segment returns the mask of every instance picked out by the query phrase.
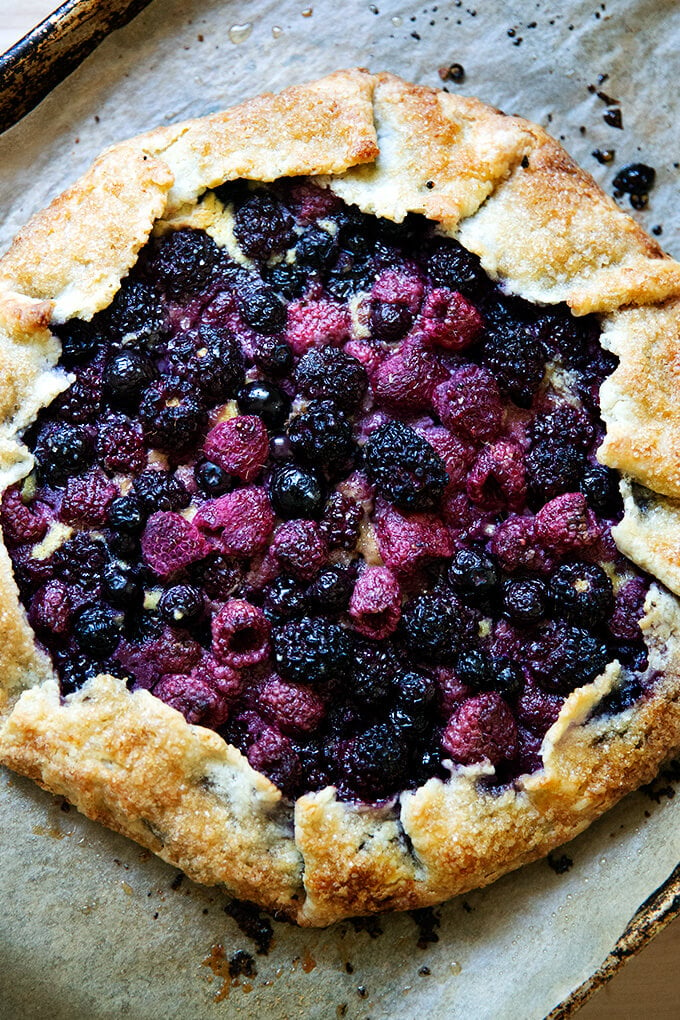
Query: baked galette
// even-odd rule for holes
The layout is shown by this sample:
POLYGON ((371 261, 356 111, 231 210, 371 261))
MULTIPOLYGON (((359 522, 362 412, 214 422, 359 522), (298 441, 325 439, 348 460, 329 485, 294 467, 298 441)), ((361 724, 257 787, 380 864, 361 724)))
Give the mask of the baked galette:
POLYGON ((621 796, 647 780, 680 744, 678 619, 680 458, 680 269, 540 128, 477 102, 362 71, 347 71, 210 116, 154 131, 105 151, 85 176, 29 223, 0 262, 0 463, 2 483, 0 759, 205 883, 213 883, 306 925, 323 925, 348 915, 425 906, 491 881, 576 835, 621 796))

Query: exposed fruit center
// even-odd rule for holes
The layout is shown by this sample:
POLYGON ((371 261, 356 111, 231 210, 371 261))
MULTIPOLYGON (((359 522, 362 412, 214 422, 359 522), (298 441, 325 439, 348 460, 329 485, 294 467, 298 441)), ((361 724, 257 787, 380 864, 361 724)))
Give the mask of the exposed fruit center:
POLYGON ((37 466, 2 498, 2 525, 28 618, 54 662, 64 697, 103 671, 151 691, 194 722, 216 729, 289 796, 334 784, 343 798, 380 799, 461 765, 489 760, 500 785, 539 767, 541 741, 571 690, 594 679, 615 658, 622 664, 622 679, 601 710, 618 712, 645 694, 646 656, 639 624, 648 581, 617 553, 609 530, 621 512, 616 476, 595 460, 603 429, 598 412, 598 388, 615 363, 599 346, 597 322, 508 297, 484 275, 477 259, 418 216, 398 225, 364 215, 308 181, 295 179, 260 188, 237 181, 203 197, 203 211, 213 209, 213 226, 165 233, 149 242, 110 307, 91 320, 57 327, 73 382, 25 434, 37 466), (229 250, 214 241, 229 235, 229 250))

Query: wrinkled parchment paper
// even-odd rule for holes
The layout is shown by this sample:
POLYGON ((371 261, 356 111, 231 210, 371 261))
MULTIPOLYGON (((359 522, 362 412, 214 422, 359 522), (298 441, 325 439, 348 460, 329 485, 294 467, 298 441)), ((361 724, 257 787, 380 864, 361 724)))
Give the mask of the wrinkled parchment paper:
MULTIPOLYGON (((227 898, 219 891, 197 887, 134 844, 82 818, 24 779, 0 771, 0 1016, 9 1020, 77 1020, 240 1017, 399 1020, 421 1016, 507 1020, 542 1018, 598 967, 642 902, 668 877, 680 858, 680 799, 634 794, 565 849, 574 866, 559 876, 543 861, 443 907, 438 942, 420 950, 416 926, 408 915, 381 918, 379 937, 345 923, 320 932, 276 924, 272 953, 254 957, 257 973, 231 986, 225 961, 237 950, 254 948, 224 911, 227 898)), ((250 95, 353 65, 390 70, 423 84, 441 85, 437 68, 456 62, 465 67, 466 82, 447 86, 543 123, 609 191, 616 168, 636 160, 655 166, 658 178, 647 210, 636 214, 647 229, 662 226, 661 244, 680 257, 680 214, 675 207, 679 157, 680 6, 651 0, 623 4, 569 3, 436 2, 424 7, 354 0, 298 3, 157 0, 140 17, 105 43, 31 115, 0 139, 0 249, 27 219, 77 176, 106 145, 156 125, 222 108, 250 95), (623 131, 604 123, 605 101, 588 90, 590 83, 621 104, 623 131), (615 162, 601 166, 590 153, 614 148, 615 162)))

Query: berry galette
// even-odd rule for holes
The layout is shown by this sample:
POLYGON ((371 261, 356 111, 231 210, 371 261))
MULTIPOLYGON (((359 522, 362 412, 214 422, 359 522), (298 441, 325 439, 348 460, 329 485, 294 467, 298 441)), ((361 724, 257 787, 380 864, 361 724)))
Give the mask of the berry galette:
POLYGON ((29 223, 0 262, 1 470, 2 483, 0 759, 205 883, 215 883, 306 925, 324 925, 344 916, 433 904, 547 853, 651 776, 680 743, 679 553, 680 441, 680 270, 539 127, 464 98, 352 70, 125 142, 105 152, 83 178, 29 223))

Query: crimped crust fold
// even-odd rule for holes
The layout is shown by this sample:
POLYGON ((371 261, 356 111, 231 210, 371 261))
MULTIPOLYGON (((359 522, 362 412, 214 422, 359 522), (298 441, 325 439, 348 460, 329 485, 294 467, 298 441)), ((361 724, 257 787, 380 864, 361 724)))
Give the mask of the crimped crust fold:
MULTIPOLYGON (((56 368, 60 347, 47 326, 76 316, 88 319, 109 303, 155 225, 188 222, 203 191, 238 176, 265 182, 287 175, 311 175, 363 210, 400 221, 410 212, 422 213, 481 257, 485 269, 513 292, 538 303, 568 302, 575 314, 601 313, 604 342, 621 360, 602 392, 607 435, 600 452, 602 460, 638 481, 624 481, 627 514, 614 533, 622 551, 680 593, 680 547, 674 498, 680 497, 680 416, 675 405, 680 287, 680 268, 538 127, 470 100, 355 69, 251 101, 226 112, 153 131, 108 150, 76 184, 30 221, 0 263, 0 487, 28 472, 32 462, 18 435, 70 380, 56 368), (637 482, 665 495, 635 499, 637 482)), ((233 892, 307 924, 326 924, 350 914, 424 906, 490 881, 574 836, 621 796, 651 778, 665 756, 680 746, 680 668, 678 603, 667 593, 653 586, 644 623, 652 673, 664 674, 653 695, 614 717, 588 718, 617 677, 615 665, 593 684, 571 695, 543 744, 545 768, 498 795, 484 792, 484 766, 456 771, 446 784, 436 779, 384 806, 340 803, 331 788, 303 796, 293 805, 236 750, 144 691, 129 693, 120 681, 101 676, 64 701, 21 609, 6 550, 0 547, 0 760, 74 802, 84 813, 137 840, 197 880, 224 884, 233 892)))

